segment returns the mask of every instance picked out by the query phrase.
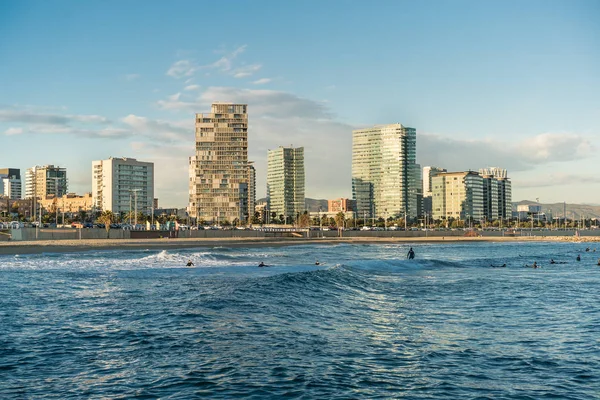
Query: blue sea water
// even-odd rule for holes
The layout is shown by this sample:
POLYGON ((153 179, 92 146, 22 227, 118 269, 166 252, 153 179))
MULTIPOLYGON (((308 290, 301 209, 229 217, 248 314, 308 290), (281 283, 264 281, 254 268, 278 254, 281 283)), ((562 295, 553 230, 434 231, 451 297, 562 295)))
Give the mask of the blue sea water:
POLYGON ((426 399, 600 399, 600 267, 596 266, 600 253, 585 252, 585 243, 451 243, 445 244, 415 244, 416 260, 405 260, 408 245, 315 245, 263 248, 210 248, 161 251, 98 251, 70 254, 0 256, 0 398, 168 398, 302 398, 306 399, 389 398, 426 399), (541 269, 524 268, 536 260, 541 269), (194 260, 194 268, 183 267, 188 259, 194 260), (550 258, 566 263, 549 265, 550 258), (272 267, 257 268, 261 260, 272 267), (507 268, 489 268, 505 263, 507 268))

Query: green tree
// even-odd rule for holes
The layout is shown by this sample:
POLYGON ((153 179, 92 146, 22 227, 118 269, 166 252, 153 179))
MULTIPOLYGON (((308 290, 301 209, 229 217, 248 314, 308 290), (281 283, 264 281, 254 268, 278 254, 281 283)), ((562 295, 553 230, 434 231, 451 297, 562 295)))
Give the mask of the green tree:
POLYGON ((342 228, 344 227, 345 217, 344 213, 340 211, 340 212, 337 213, 334 219, 335 225, 338 228, 342 228))
POLYGON ((107 234, 107 240, 109 237, 110 225, 114 222, 115 218, 115 216, 111 211, 105 210, 97 219, 97 221, 105 225, 105 227, 107 234))

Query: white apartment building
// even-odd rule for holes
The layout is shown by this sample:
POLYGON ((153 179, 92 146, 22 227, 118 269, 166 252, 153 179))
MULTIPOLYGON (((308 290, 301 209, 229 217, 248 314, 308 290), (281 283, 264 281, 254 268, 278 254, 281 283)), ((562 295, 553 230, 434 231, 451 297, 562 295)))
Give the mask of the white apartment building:
POLYGON ((111 158, 92 162, 92 189, 93 205, 96 210, 104 211, 108 210, 114 213, 126 213, 130 211, 136 211, 148 214, 152 212, 154 193, 154 164, 150 162, 144 162, 131 158, 111 158))
POLYGON ((189 199, 188 214, 199 221, 218 223, 225 221, 233 222, 237 220, 244 223, 249 215, 249 182, 250 176, 248 158, 248 117, 246 104, 214 103, 209 114, 196 114, 195 124, 196 128, 195 136, 196 150, 195 155, 189 158, 189 199))
POLYGON ((280 147, 277 149, 268 151, 267 190, 267 197, 269 213, 275 212, 277 216, 283 215, 291 220, 296 220, 297 214, 305 212, 305 180, 304 157, 304 147, 295 148, 291 147, 280 147))
POLYGON ((427 166, 423 168, 423 197, 432 197, 432 192, 431 188, 432 186, 432 178, 436 175, 441 172, 447 172, 446 169, 433 166, 427 166))
POLYGON ((0 171, 0 194, 10 199, 16 200, 22 198, 22 183, 19 169, 9 168, 2 168, 0 171))

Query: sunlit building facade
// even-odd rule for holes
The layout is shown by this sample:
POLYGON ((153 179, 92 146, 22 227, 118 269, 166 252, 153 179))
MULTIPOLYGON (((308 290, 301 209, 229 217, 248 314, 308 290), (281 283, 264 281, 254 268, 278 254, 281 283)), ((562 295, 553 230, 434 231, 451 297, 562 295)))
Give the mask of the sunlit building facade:
POLYGON ((353 131, 352 152, 352 187, 353 197, 356 201, 356 210, 359 217, 398 217, 406 215, 411 218, 417 217, 418 211, 417 193, 420 183, 418 167, 416 163, 416 130, 399 124, 391 124, 353 131))
POLYGON ((248 117, 247 104, 213 103, 210 113, 196 114, 195 124, 196 128, 195 135, 196 152, 189 160, 189 201, 188 210, 190 217, 195 218, 199 221, 219 223, 225 221, 233 222, 237 221, 245 222, 249 214, 249 182, 250 176, 248 158, 248 117))
POLYGON ((472 171, 464 172, 446 172, 440 173, 432 178, 432 214, 434 220, 447 220, 451 219, 462 220, 472 219, 477 220, 482 220, 484 216, 484 197, 483 193, 484 189, 482 176, 476 172, 472 171))
POLYGON ((290 217, 290 220, 294 220, 298 214, 303 213, 305 209, 305 181, 304 158, 304 147, 295 148, 291 147, 279 147, 278 149, 268 150, 267 187, 267 199, 269 212, 274 213, 278 216, 290 217))
POLYGON ((136 210, 148 215, 152 213, 154 198, 154 163, 139 161, 133 158, 119 158, 111 157, 106 160, 92 161, 92 186, 93 208, 98 211, 111 211, 115 213, 124 213, 136 210))

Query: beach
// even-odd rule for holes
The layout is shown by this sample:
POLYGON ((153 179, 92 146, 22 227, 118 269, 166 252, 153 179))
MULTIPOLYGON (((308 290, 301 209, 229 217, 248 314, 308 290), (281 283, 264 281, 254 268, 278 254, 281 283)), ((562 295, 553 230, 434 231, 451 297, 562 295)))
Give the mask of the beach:
POLYGON ((443 236, 435 236, 431 237, 386 237, 382 238, 372 237, 356 237, 295 238, 174 238, 152 239, 101 239, 57 240, 19 241, 0 242, 0 255, 55 253, 84 252, 94 250, 131 250, 150 249, 161 250, 209 247, 275 247, 297 245, 332 244, 379 244, 402 243, 441 243, 464 242, 600 242, 600 236, 575 237, 571 236, 519 236, 513 237, 481 236, 477 237, 443 236))

